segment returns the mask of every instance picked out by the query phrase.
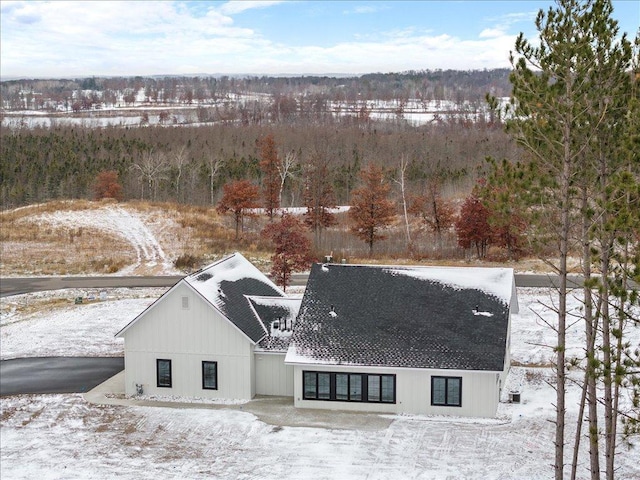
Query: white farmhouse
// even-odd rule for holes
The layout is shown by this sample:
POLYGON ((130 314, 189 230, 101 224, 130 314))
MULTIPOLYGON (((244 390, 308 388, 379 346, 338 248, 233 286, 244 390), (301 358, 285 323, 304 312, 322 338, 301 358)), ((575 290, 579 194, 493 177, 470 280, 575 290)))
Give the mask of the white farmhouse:
POLYGON ((330 264, 313 266, 296 322, 285 363, 294 366, 294 403, 298 407, 402 413, 494 417, 510 366, 510 317, 518 308, 513 270, 501 268, 398 267, 330 264))
POLYGON ((502 268, 399 267, 327 264, 313 265, 303 299, 289 298, 241 255, 237 253, 183 279, 117 334, 125 339, 125 364, 126 394, 133 395, 142 390, 146 394, 228 399, 250 399, 257 395, 291 396, 296 407, 400 413, 494 417, 509 367, 510 317, 518 309, 513 270, 502 268))
POLYGON ((116 335, 125 339, 125 389, 127 396, 139 393, 217 399, 250 399, 257 395, 293 396, 293 367, 283 364, 294 320, 300 304, 300 299, 289 298, 263 274, 240 254, 236 253, 182 279, 116 335))

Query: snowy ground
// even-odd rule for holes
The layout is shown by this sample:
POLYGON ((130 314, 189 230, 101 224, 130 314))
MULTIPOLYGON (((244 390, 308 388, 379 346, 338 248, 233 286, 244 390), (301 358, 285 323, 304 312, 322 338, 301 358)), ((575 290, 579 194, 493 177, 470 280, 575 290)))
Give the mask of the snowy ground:
MULTIPOLYGON (((469 479, 552 479, 554 391, 546 381, 553 377, 550 368, 512 368, 511 386, 522 390, 522 404, 500 404, 498 419, 479 420, 456 418, 409 416, 391 416, 389 426, 383 427, 370 415, 372 428, 350 429, 329 421, 326 428, 293 427, 265 424, 239 406, 187 409, 148 407, 96 406, 88 403, 79 395, 39 395, 2 398, 0 438, 0 479, 122 478, 127 479, 183 478, 258 479, 306 478, 323 479, 469 479)), ((0 326, 2 358, 66 354, 79 355, 114 355, 122 353, 122 344, 112 336, 161 294, 163 290, 121 289, 108 291, 107 300, 99 300, 99 292, 84 292, 85 296, 96 296, 93 304, 73 305, 74 291, 49 292, 3 299, 0 326)), ((521 313, 514 317, 512 332, 512 359, 522 364, 548 364, 552 351, 541 345, 553 343, 553 334, 534 312, 549 320, 554 317, 537 302, 550 299, 546 290, 518 289, 521 313)), ((622 450, 618 457, 620 479, 640 478, 637 452, 622 450)), ((569 424, 574 426, 579 390, 571 385, 568 394, 569 424)), ((571 327, 567 341, 577 348, 581 337, 580 326, 571 327)), ((588 459, 583 455, 579 478, 588 478, 588 459)), ((636 329, 630 333, 635 344, 640 343, 640 332, 636 329)), ((579 302, 572 299, 570 309, 579 310, 579 302)))
POLYGON ((168 275, 179 274, 165 253, 158 238, 170 225, 171 219, 157 219, 151 215, 118 205, 110 205, 98 209, 88 210, 60 210, 31 217, 30 221, 49 224, 53 226, 73 226, 73 228, 87 228, 103 231, 126 240, 135 251, 136 260, 134 264, 119 271, 118 275, 141 275, 145 274, 168 275))

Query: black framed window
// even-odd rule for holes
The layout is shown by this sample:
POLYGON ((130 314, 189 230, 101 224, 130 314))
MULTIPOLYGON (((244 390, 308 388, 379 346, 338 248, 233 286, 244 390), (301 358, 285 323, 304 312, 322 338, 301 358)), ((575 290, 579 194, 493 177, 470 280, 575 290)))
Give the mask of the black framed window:
POLYGON ((462 377, 453 377, 431 376, 431 404, 435 406, 461 406, 461 397, 462 377))
POLYGON ((395 403, 395 375, 382 374, 345 373, 327 372, 303 371, 303 399, 308 400, 318 400, 341 401, 377 403, 395 403))
POLYGON ((217 371, 217 362, 213 361, 202 361, 202 388, 205 389, 218 390, 217 371))
POLYGON ((157 381, 157 387, 163 387, 172 388, 172 379, 171 360, 167 359, 156 359, 157 381))

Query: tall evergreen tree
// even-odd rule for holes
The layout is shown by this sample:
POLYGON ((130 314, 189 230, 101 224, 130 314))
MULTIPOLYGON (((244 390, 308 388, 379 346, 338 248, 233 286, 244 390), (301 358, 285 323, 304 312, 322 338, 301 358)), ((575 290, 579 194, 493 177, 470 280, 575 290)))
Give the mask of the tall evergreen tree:
MULTIPOLYGON (((599 367, 594 348, 598 319, 602 317, 604 385, 606 474, 609 479, 613 477, 615 448, 615 420, 612 370, 613 366, 608 307, 609 299, 608 277, 616 233, 607 223, 616 214, 610 200, 613 185, 612 168, 620 165, 618 129, 625 123, 623 113, 628 103, 628 72, 631 57, 629 44, 625 37, 619 40, 616 22, 611 19, 612 6, 609 0, 559 0, 556 6, 538 14, 536 24, 539 34, 539 46, 535 46, 520 35, 515 44, 516 56, 512 56, 512 115, 507 127, 533 157, 533 163, 539 175, 528 188, 537 194, 536 203, 538 233, 555 240, 558 258, 552 262, 559 276, 556 360, 555 479, 562 479, 564 470, 566 360, 565 355, 568 258, 576 241, 583 244, 583 272, 590 278, 594 250, 600 256, 597 266, 602 275, 596 312, 591 301, 593 283, 588 278, 585 284, 585 326, 587 333, 587 374, 585 380, 589 411, 590 467, 592 479, 599 478, 600 473, 595 378, 599 367), (582 232, 577 239, 573 235, 577 229, 582 232)), ((578 443, 576 443, 572 473, 575 477, 578 443)))

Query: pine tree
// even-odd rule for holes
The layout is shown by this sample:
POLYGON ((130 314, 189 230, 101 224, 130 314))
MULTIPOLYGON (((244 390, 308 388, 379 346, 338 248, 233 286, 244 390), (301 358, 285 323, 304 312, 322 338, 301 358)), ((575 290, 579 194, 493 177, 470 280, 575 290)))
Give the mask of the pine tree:
MULTIPOLYGON (((593 344, 595 332, 601 327, 603 334, 604 387, 606 476, 613 479, 615 447, 615 403, 612 373, 613 364, 608 307, 609 299, 608 279, 615 235, 607 222, 616 214, 610 199, 614 183, 611 173, 619 155, 615 146, 618 142, 616 130, 625 123, 621 114, 628 99, 627 88, 630 48, 625 36, 618 40, 616 22, 611 19, 612 6, 608 0, 559 0, 555 8, 539 12, 536 23, 539 34, 539 46, 534 46, 520 35, 515 46, 518 57, 512 57, 512 114, 507 127, 533 157, 533 163, 539 175, 530 186, 531 191, 537 193, 536 206, 537 216, 532 224, 540 237, 556 239, 557 261, 549 261, 559 274, 556 359, 555 479, 562 479, 564 470, 566 360, 565 355, 568 258, 572 243, 578 241, 583 245, 583 271, 588 279, 585 283, 585 327, 587 331, 587 369, 585 394, 589 407, 590 469, 593 480, 600 475, 595 375, 599 368, 593 344), (594 283, 589 279, 595 251, 599 253, 598 268, 602 276, 595 314, 590 300, 594 283), (577 230, 582 232, 577 240, 572 234, 577 230), (599 316, 604 323, 598 326, 599 316)), ((578 426, 571 477, 576 475, 580 430, 578 426)))
POLYGON ((529 195, 527 189, 535 172, 524 168, 521 164, 513 165, 505 160, 499 164, 493 159, 489 158, 490 171, 486 179, 484 178, 476 185, 474 192, 481 200, 489 212, 488 222, 492 233, 492 243, 497 246, 506 249, 510 259, 516 259, 526 251, 525 236, 529 221, 527 211, 529 195))

